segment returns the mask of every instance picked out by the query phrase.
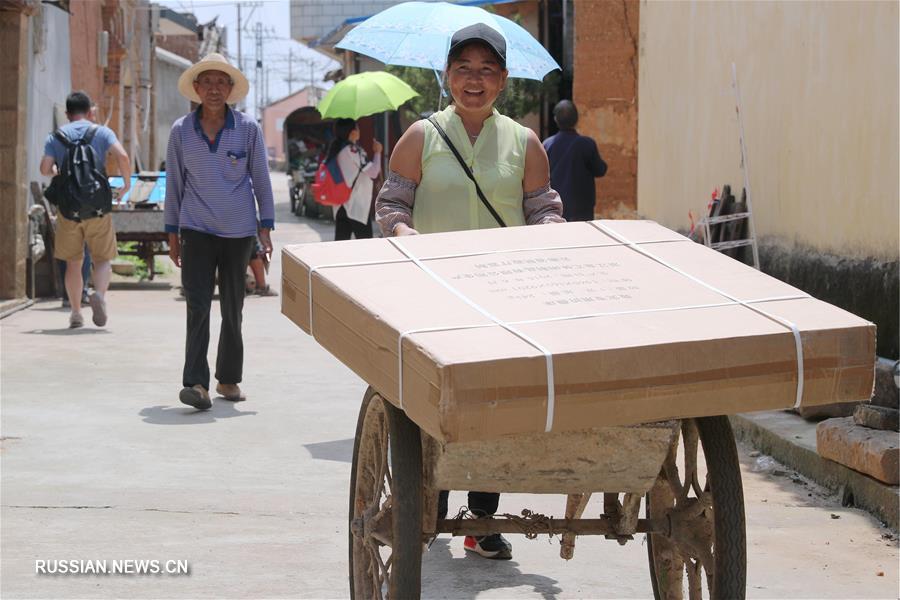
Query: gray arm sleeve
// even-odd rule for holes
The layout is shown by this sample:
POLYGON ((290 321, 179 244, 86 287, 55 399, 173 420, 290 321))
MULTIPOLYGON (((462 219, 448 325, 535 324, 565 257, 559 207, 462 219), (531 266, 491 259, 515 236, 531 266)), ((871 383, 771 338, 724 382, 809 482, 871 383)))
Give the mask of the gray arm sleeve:
POLYGON ((375 201, 375 219, 381 229, 383 236, 390 237, 394 235, 394 227, 401 222, 412 228, 412 213, 415 197, 416 183, 390 170, 389 174, 375 201))
POLYGON ((550 223, 561 223, 566 222, 562 216, 563 206, 558 193, 547 183, 545 186, 524 194, 523 201, 523 208, 526 225, 530 225, 550 223))

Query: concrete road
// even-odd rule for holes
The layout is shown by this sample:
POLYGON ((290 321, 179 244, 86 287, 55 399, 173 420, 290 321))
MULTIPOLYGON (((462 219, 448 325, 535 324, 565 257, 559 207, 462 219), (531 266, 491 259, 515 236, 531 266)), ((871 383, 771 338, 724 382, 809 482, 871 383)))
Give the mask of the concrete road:
MULTIPOLYGON (((217 399, 211 411, 198 413, 178 403, 184 336, 184 304, 175 288, 165 283, 135 287, 122 284, 109 293, 110 319, 107 329, 66 330, 67 316, 55 302, 43 302, 0 321, 2 336, 2 598, 338 598, 347 596, 347 508, 352 439, 365 384, 280 314, 279 298, 248 298, 244 315, 247 402, 236 404, 217 399), (190 575, 35 575, 36 560, 101 560, 182 560, 190 562, 190 575)), ((761 458, 750 457, 745 447, 743 454, 749 553, 749 598, 897 598, 898 589, 898 546, 866 512, 843 508, 815 486, 772 465, 755 473, 761 458)), ((515 560, 498 563, 465 556, 460 539, 440 538, 424 557, 424 598, 646 598, 652 596, 642 535, 624 547, 603 539, 580 538, 572 562, 558 559, 558 540, 513 538, 515 560)), ((329 225, 301 220, 287 213, 286 179, 278 173, 279 225, 273 239, 280 244, 330 239, 329 225)), ((524 507, 559 516, 564 512, 565 497, 505 495, 500 511, 517 512, 524 507)), ((270 277, 277 287, 281 269, 277 252, 270 277)), ((451 507, 466 502, 462 493, 453 494, 451 507)), ((600 513, 595 499, 587 515, 600 513)), ((213 350, 219 321, 214 317, 213 350)))

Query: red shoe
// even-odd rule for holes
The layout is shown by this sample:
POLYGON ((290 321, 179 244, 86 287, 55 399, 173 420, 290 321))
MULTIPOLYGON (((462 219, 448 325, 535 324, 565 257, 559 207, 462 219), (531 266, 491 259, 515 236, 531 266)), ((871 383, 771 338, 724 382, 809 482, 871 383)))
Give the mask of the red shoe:
POLYGON ((465 536, 464 547, 466 551, 470 551, 488 559, 501 560, 508 560, 512 558, 512 546, 501 534, 494 534, 482 537, 465 536))

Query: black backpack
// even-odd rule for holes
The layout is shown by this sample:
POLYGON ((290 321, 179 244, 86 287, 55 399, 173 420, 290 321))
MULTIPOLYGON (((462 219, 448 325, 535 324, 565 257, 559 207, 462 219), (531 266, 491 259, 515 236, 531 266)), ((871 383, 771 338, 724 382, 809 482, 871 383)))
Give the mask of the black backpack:
POLYGON ((54 131, 54 137, 61 142, 66 149, 66 157, 61 167, 44 194, 51 203, 56 205, 64 217, 70 220, 79 221, 102 216, 112 210, 112 192, 105 172, 98 166, 94 149, 90 144, 100 126, 92 124, 80 139, 71 140, 60 130, 54 131))

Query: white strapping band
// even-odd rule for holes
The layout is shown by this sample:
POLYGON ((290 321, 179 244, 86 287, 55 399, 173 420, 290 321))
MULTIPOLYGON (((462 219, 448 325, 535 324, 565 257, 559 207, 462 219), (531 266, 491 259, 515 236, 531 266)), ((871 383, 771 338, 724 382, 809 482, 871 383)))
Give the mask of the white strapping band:
POLYGON ((593 220, 590 224, 594 227, 637 252, 711 290, 789 329, 793 334, 798 367, 796 397, 794 405, 795 409, 801 407, 804 385, 804 357, 802 341, 797 325, 788 320, 755 307, 700 279, 682 270, 639 246, 624 236, 593 220))
MULTIPOLYGON (((500 252, 509 253, 531 251, 541 251, 575 249, 582 249, 625 245, 619 242, 607 243, 554 246, 532 248, 521 248, 487 251, 479 251, 435 256, 419 259, 423 261, 428 260, 439 260, 496 254, 500 252)), ((411 258, 391 259, 337 263, 329 263, 310 267, 308 275, 308 286, 310 333, 312 336, 313 310, 312 292, 313 288, 312 283, 314 273, 326 268, 352 267, 411 262, 415 260, 411 258)), ((678 240, 662 240, 654 243, 664 243, 678 240)))
MULTIPOLYGON (((553 371, 553 355, 547 348, 523 332, 495 316, 466 296, 434 272, 414 255, 400 242, 398 238, 386 238, 401 252, 411 260, 424 272, 457 297, 475 310, 533 347, 544 355, 546 365, 547 383, 548 392, 545 431, 549 433, 552 429, 555 405, 555 389, 553 371)), ((402 360, 399 365, 402 377, 402 360)), ((399 343, 402 348, 402 335, 399 343)), ((402 386, 399 392, 402 398, 402 386)))
MULTIPOLYGON (((313 310, 312 285, 313 273, 322 269, 411 262, 468 305, 489 319, 493 323, 419 328, 401 332, 398 341, 398 402, 403 409, 403 340, 414 334, 500 326, 536 348, 544 355, 547 366, 548 396, 545 431, 551 432, 554 418, 555 400, 552 355, 545 347, 514 327, 520 325, 581 319, 597 317, 708 308, 741 305, 790 329, 794 336, 798 362, 798 382, 795 408, 800 406, 803 390, 803 354, 802 343, 797 326, 789 321, 750 305, 767 302, 810 298, 807 294, 771 297, 748 300, 741 300, 685 272, 657 256, 645 250, 625 237, 596 222, 590 222, 593 227, 618 241, 611 243, 606 243, 509 249, 442 255, 424 258, 416 258, 395 238, 386 238, 407 258, 323 264, 310 268, 308 276, 310 335, 313 335, 313 310), (502 253, 592 248, 610 246, 626 246, 730 300, 726 302, 646 309, 601 312, 567 316, 505 322, 491 314, 444 280, 425 265, 423 261, 450 259, 502 253)), ((659 240, 645 244, 656 244, 683 240, 659 240)))
POLYGON ((409 261, 405 259, 390 259, 392 260, 365 261, 342 263, 331 263, 310 267, 308 275, 308 290, 309 312, 309 324, 310 336, 314 337, 313 330, 313 274, 317 271, 327 268, 349 267, 397 263, 404 263, 409 261))
MULTIPOLYGON (((752 300, 736 301, 642 309, 586 313, 585 314, 514 321, 506 322, 512 326, 567 321, 601 317, 676 311, 723 307, 754 303, 759 303, 811 298, 806 294, 799 295, 766 297, 752 300)), ((400 407, 403 408, 403 340, 415 334, 452 331, 492 327, 496 326, 496 322, 478 324, 428 327, 412 329, 401 332, 398 341, 398 396, 400 407)))

